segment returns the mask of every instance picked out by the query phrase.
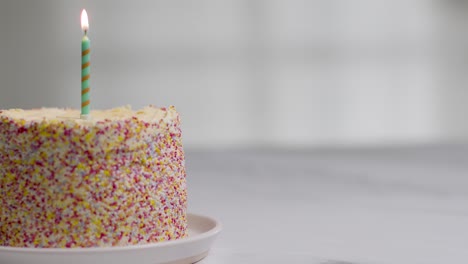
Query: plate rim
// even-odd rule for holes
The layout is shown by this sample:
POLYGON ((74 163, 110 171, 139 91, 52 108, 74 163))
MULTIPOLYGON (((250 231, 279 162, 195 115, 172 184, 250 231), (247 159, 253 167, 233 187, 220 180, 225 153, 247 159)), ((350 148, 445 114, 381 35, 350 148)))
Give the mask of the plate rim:
POLYGON ((168 247, 180 244, 185 244, 215 236, 219 234, 222 229, 222 225, 220 221, 215 218, 193 213, 188 213, 187 216, 188 222, 190 218, 201 218, 211 222, 215 225, 206 232, 192 236, 184 238, 168 241, 152 243, 137 245, 106 247, 75 248, 34 248, 18 247, 0 246, 0 252, 21 253, 48 253, 55 254, 98 253, 106 253, 118 251, 141 250, 163 247, 168 247))

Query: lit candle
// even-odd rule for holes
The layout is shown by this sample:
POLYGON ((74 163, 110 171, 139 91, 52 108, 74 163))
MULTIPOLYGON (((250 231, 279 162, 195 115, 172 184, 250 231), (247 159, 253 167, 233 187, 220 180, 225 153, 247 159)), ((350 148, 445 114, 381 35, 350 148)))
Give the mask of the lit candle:
POLYGON ((84 33, 81 44, 82 50, 82 55, 81 78, 81 118, 86 120, 89 116, 90 110, 90 88, 89 84, 90 74, 90 41, 88 37, 87 38, 87 33, 89 28, 88 19, 87 13, 85 9, 83 9, 81 15, 81 26, 84 33))

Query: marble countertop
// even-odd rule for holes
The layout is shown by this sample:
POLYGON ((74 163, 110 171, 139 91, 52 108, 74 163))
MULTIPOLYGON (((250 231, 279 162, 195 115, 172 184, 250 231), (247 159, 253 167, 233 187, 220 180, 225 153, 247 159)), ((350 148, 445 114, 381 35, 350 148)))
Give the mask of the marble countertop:
POLYGON ((397 264, 468 263, 468 146, 440 146, 402 147, 372 149, 328 149, 292 150, 270 149, 255 150, 249 149, 237 150, 191 151, 186 152, 189 192, 189 211, 218 218, 223 223, 224 229, 207 258, 199 263, 206 264, 262 263, 353 264, 397 264))

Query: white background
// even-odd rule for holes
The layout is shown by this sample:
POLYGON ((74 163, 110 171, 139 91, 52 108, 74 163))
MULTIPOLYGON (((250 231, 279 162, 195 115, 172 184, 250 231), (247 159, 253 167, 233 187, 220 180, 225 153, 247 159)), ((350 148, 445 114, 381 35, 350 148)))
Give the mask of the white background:
POLYGON ((0 8, 0 108, 65 107, 77 108, 80 103, 80 42, 82 35, 79 21, 81 9, 86 7, 90 20, 90 36, 92 43, 92 108, 106 108, 129 104, 136 108, 149 104, 164 106, 175 105, 182 115, 185 144, 190 147, 227 147, 249 145, 266 146, 367 145, 411 144, 465 140, 468 129, 464 114, 467 110, 468 93, 466 87, 467 55, 465 42, 466 8, 462 1, 398 0, 358 0, 350 1, 328 0, 247 0, 151 1, 147 0, 125 1, 52 1, 1 0, 0 8))

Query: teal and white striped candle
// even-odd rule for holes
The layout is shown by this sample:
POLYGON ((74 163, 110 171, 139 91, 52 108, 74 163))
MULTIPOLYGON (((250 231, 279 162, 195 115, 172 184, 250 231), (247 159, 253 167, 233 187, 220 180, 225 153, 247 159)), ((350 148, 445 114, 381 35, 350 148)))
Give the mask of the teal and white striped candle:
POLYGON ((89 28, 87 12, 84 8, 81 14, 81 26, 84 34, 81 45, 82 49, 82 53, 81 78, 81 118, 86 120, 89 116, 90 110, 90 87, 89 83, 90 75, 90 41, 87 34, 89 28))

